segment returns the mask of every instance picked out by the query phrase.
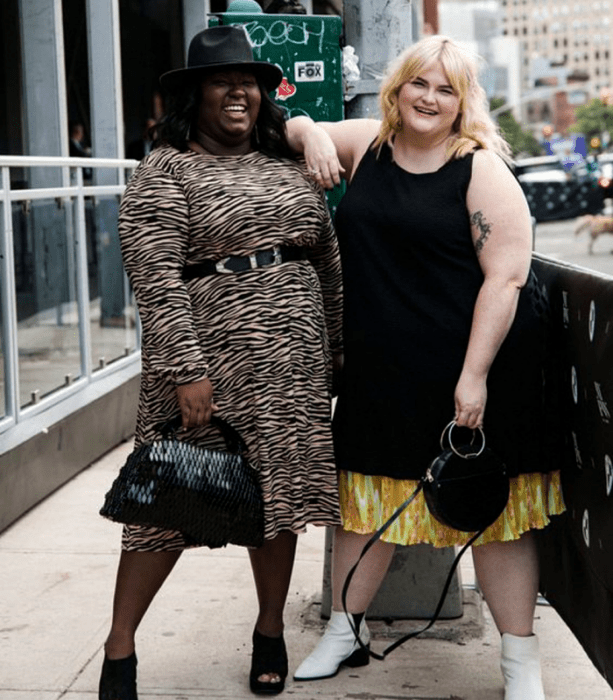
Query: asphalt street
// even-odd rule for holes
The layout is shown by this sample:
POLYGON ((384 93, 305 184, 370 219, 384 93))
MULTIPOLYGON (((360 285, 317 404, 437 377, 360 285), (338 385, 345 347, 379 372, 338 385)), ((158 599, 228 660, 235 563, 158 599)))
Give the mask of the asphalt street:
POLYGON ((613 276, 613 234, 604 234, 597 239, 594 245, 592 256, 588 252, 588 233, 584 231, 576 236, 574 231, 579 222, 578 218, 559 221, 543 222, 537 223, 535 234, 535 250, 544 255, 585 268, 613 276))

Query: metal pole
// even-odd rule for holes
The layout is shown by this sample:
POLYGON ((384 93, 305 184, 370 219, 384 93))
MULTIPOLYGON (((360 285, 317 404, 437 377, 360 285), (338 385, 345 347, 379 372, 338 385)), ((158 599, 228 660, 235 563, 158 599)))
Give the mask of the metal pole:
POLYGON ((359 60, 360 80, 350 87, 349 94, 356 94, 354 98, 347 103, 346 116, 350 118, 366 117, 375 118, 379 117, 378 102, 378 93, 380 82, 386 71, 388 64, 405 48, 411 44, 416 33, 414 26, 414 14, 411 0, 391 0, 382 7, 382 3, 374 3, 367 0, 344 0, 343 8, 346 43, 354 48, 359 60))
MULTIPOLYGON (((102 3, 95 0, 86 0, 88 28, 89 67, 90 85, 97 87, 91 94, 92 149, 94 157, 122 158, 124 153, 124 128, 121 71, 119 12, 119 0, 108 0, 102 3)), ((124 286, 122 261, 117 228, 118 201, 113 197, 101 197, 96 199, 95 213, 94 217, 99 258, 98 279, 100 295, 100 326, 123 324, 125 302, 123 290, 124 286)), ((95 185, 113 185, 124 182, 123 170, 111 169, 95 169, 95 185)))

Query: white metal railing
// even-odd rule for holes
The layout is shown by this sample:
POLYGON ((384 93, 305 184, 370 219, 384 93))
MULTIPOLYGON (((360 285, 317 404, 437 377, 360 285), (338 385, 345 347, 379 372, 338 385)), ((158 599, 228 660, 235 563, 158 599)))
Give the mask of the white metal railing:
MULTIPOLYGON (((102 359, 96 367, 92 361, 92 341, 90 327, 90 305, 87 248, 86 199, 91 198, 95 201, 123 194, 127 177, 138 164, 135 160, 123 159, 27 156, 0 156, 0 202, 2 206, 2 235, 0 241, 0 304, 2 339, 1 349, 4 361, 4 411, 0 418, 0 455, 11 441, 4 440, 10 428, 42 414, 52 406, 64 405, 64 411, 54 411, 55 417, 70 410, 70 404, 78 403, 78 394, 85 389, 115 376, 138 371, 140 360, 140 325, 135 317, 136 342, 133 352, 126 348, 125 356, 116 358, 108 366, 102 359), (32 201, 55 200, 60 207, 70 206, 72 231, 66 231, 65 243, 70 261, 74 260, 74 310, 77 314, 80 355, 80 371, 78 379, 74 381, 67 375, 65 385, 57 387, 41 398, 23 405, 20 396, 19 356, 14 245, 13 212, 16 202, 27 208, 32 201), (15 188, 11 186, 11 169, 18 168, 32 175, 32 168, 54 168, 59 170, 59 186, 15 188), (95 184, 84 184, 83 169, 91 169, 96 173, 95 184)), ((124 271, 124 299, 128 298, 129 285, 124 271)), ((32 178, 25 177, 25 182, 33 182, 32 178)))

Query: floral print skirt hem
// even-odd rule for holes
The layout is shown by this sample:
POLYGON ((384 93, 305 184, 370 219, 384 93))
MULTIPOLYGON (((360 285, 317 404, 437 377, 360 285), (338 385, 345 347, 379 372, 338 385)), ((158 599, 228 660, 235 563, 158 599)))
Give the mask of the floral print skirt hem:
MULTIPOLYGON (((522 474, 510 480, 510 496, 506 508, 496 522, 491 525, 475 543, 477 545, 495 541, 508 541, 517 539, 528 530, 545 528, 549 524, 551 516, 563 513, 565 509, 561 488, 559 470, 544 474, 538 473, 522 474)), ((339 491, 343 524, 345 530, 363 534, 373 533, 387 521, 418 485, 418 481, 393 479, 389 477, 369 476, 342 470, 339 475, 339 491)), ((426 543, 436 547, 445 547, 465 544, 474 533, 461 532, 443 525, 431 516, 422 492, 380 538, 384 541, 402 545, 426 543)))

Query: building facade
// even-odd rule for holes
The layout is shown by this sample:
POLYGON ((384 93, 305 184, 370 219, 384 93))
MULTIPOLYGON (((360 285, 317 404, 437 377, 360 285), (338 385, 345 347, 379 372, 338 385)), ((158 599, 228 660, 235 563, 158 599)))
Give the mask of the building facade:
POLYGON ((598 96, 602 89, 610 87, 613 68, 613 57, 611 53, 611 23, 613 16, 613 2, 608 0, 572 1, 564 0, 501 0, 503 32, 505 36, 515 37, 521 45, 523 54, 521 80, 523 90, 527 91, 534 87, 534 83, 542 77, 539 67, 534 65, 534 58, 546 58, 552 70, 563 69, 568 79, 585 80, 588 84, 586 88, 592 96, 598 96))
POLYGON ((504 36, 516 39, 521 49, 520 78, 521 90, 525 97, 523 116, 526 121, 547 128, 550 124, 555 132, 564 132, 572 122, 575 108, 610 90, 613 71, 613 56, 611 50, 611 24, 613 16, 613 2, 609 0, 572 1, 566 0, 500 0, 502 15, 502 31, 504 36))

